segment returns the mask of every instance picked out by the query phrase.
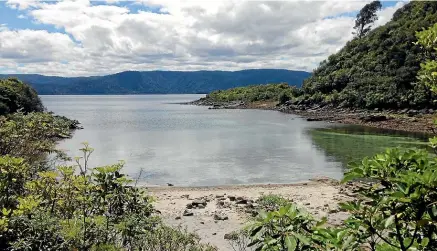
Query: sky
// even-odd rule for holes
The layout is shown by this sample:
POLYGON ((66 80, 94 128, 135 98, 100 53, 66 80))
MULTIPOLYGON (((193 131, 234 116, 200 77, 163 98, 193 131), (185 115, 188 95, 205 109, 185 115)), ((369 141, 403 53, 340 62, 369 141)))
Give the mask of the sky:
MULTIPOLYGON (((323 60, 340 49, 353 37, 352 33, 356 14, 368 1, 279 1, 209 0, 175 0, 95 1, 81 0, 69 1, 8 0, 0 2, 0 73, 32 73, 61 76, 85 76, 110 74, 128 70, 146 71, 151 70, 179 70, 183 71, 204 70, 231 70, 271 68, 312 71, 323 60)), ((374 27, 382 25, 389 21, 396 10, 404 5, 406 1, 382 1, 383 8, 378 13, 379 18, 374 27)))

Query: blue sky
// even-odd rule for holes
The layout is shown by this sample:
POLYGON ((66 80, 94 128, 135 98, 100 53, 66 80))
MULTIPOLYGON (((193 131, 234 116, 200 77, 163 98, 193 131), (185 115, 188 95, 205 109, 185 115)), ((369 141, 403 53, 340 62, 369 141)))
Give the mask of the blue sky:
MULTIPOLYGON (((182 2, 171 0, 142 0, 112 3, 103 1, 93 2, 82 1, 70 2, 58 2, 50 1, 35 3, 31 1, 8 0, 0 2, 0 73, 39 73, 53 75, 91 75, 112 73, 116 71, 165 69, 186 70, 213 69, 234 70, 250 68, 280 68, 310 70, 326 57, 337 50, 351 38, 354 17, 366 2, 361 1, 322 1, 308 2, 286 1, 282 2, 258 1, 195 1, 182 2)), ((380 25, 388 21, 395 10, 402 6, 405 2, 393 1, 383 1, 379 20, 376 25, 380 25)))

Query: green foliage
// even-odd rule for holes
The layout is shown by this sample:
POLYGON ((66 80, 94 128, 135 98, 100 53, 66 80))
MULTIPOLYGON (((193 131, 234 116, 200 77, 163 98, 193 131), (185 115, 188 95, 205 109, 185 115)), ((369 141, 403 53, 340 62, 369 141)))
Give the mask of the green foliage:
POLYGON ((16 112, 21 111, 25 113, 34 112, 43 112, 43 105, 36 92, 33 88, 17 79, 13 78, 8 79, 0 79, 0 115, 3 115, 16 112))
MULTIPOLYGON (((374 250, 382 251, 389 250, 437 250, 437 157, 423 150, 414 150, 402 151, 398 149, 390 149, 371 158, 365 158, 362 162, 351 165, 350 170, 345 174, 344 182, 354 179, 363 179, 371 181, 372 185, 362 187, 359 191, 360 196, 354 201, 339 204, 350 216, 340 227, 326 227, 326 219, 317 222, 312 216, 291 204, 283 206, 276 211, 268 212, 261 212, 259 217, 248 229, 251 242, 248 246, 256 248, 255 250, 374 250)), ((279 199, 269 196, 263 201, 276 201, 279 199)))
MULTIPOLYGON (((426 85, 418 82, 416 77, 420 69, 420 64, 431 54, 421 49, 420 45, 416 43, 416 33, 437 23, 437 2, 425 1, 411 1, 395 13, 391 21, 384 25, 376 28, 361 38, 356 38, 349 42, 337 53, 332 55, 325 61, 321 62, 318 68, 314 70, 313 75, 304 82, 303 93, 299 98, 293 99, 294 103, 315 104, 329 104, 335 106, 363 108, 371 109, 376 108, 388 108, 392 109, 407 108, 418 109, 435 106, 433 101, 434 96, 426 85), (337 92, 335 99, 330 96, 337 92)), ((428 71, 435 71, 436 67, 434 63, 427 64, 428 71)))
POLYGON ((0 116, 0 155, 7 155, 25 158, 30 163, 35 164, 36 161, 44 161, 48 153, 58 152, 55 148, 56 139, 69 137, 71 134, 71 130, 77 126, 78 122, 63 117, 57 116, 47 113, 30 113, 26 114, 20 113, 15 113, 4 117, 0 116))
POLYGON ((426 50, 427 54, 427 61, 421 64, 421 68, 418 74, 418 79, 424 84, 430 88, 433 92, 437 92, 437 63, 436 59, 437 45, 437 23, 428 29, 415 33, 418 40, 417 44, 422 46, 426 50))
POLYGON ((200 244, 197 236, 178 229, 172 229, 162 224, 158 217, 154 216, 151 197, 147 195, 146 190, 131 185, 132 181, 120 172, 123 166, 122 162, 112 165, 90 169, 87 164, 93 149, 86 144, 82 150, 84 156, 76 159, 76 166, 60 166, 52 170, 35 172, 23 159, 6 156, 0 158, 0 206, 2 210, 0 214, 0 249, 25 250, 169 250, 173 251, 186 250, 215 250, 211 246, 200 244))
POLYGON ((373 24, 378 18, 376 14, 376 12, 382 8, 381 2, 379 1, 374 1, 370 3, 365 5, 360 11, 357 15, 354 28, 357 31, 353 34, 356 34, 358 38, 360 38, 366 35, 371 29, 371 24, 373 24))
POLYGON ((315 222, 309 214, 293 205, 288 205, 280 208, 278 211, 268 212, 261 211, 256 222, 250 226, 249 231, 252 241, 247 247, 255 246, 259 250, 315 250, 311 248, 309 236, 311 235, 311 229, 315 223, 315 222))
MULTIPOLYGON (((437 196, 437 168, 436 157, 423 150, 414 150, 402 151, 398 149, 389 149, 383 154, 379 154, 372 158, 366 158, 360 163, 351 166, 350 170, 345 176, 344 181, 359 178, 371 179, 375 185, 361 189, 362 200, 343 204, 343 208, 348 210, 353 214, 349 221, 357 223, 365 229, 365 233, 373 239, 379 238, 385 243, 399 250, 408 250, 412 248, 419 250, 432 250, 437 249, 437 196)), ((370 243, 375 247, 379 243, 370 243)))
POLYGON ((290 99, 291 97, 296 96, 299 91, 296 87, 285 84, 269 84, 265 85, 256 85, 244 87, 239 87, 231 89, 215 91, 207 95, 206 99, 219 102, 240 101, 250 102, 261 101, 278 101, 284 103, 290 99))

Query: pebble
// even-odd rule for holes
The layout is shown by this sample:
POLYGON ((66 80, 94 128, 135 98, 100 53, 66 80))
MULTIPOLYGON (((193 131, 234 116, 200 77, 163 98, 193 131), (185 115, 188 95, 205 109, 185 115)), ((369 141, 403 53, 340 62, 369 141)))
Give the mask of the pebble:
POLYGON ((183 216, 192 216, 195 214, 190 210, 186 209, 183 214, 183 216))
POLYGON ((225 221, 223 220, 227 220, 230 218, 226 215, 218 213, 215 213, 214 216, 214 220, 218 220, 216 221, 220 220, 225 221))

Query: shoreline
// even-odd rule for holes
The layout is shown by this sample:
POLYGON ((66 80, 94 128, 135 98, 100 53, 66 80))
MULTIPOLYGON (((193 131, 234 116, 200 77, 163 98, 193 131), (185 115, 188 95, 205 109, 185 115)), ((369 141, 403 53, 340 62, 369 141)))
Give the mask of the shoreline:
POLYGON ((154 206, 158 211, 166 224, 176 227, 181 227, 192 233, 197 233, 203 243, 209 243, 216 246, 220 250, 233 250, 231 243, 227 236, 233 232, 241 230, 253 219, 254 214, 259 208, 259 198, 264 195, 278 195, 291 201, 317 218, 327 217, 329 225, 338 225, 349 216, 338 208, 338 203, 353 200, 355 196, 353 191, 356 186, 352 183, 342 184, 337 180, 325 177, 318 177, 307 182, 292 184, 229 185, 201 187, 183 187, 171 186, 147 188, 148 193, 156 199, 154 206))
POLYGON ((354 109, 344 108, 335 108, 327 106, 321 107, 309 107, 289 105, 290 104, 278 105, 278 101, 262 101, 246 103, 242 101, 220 102, 213 101, 204 98, 183 104, 188 105, 207 106, 211 109, 247 109, 270 110, 299 116, 309 121, 324 121, 334 123, 363 126, 382 129, 413 133, 419 133, 425 136, 437 134, 433 120, 435 117, 433 110, 410 110, 406 109, 398 111, 391 110, 381 111, 377 109, 373 110, 354 109))

